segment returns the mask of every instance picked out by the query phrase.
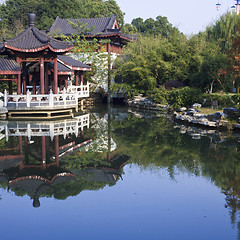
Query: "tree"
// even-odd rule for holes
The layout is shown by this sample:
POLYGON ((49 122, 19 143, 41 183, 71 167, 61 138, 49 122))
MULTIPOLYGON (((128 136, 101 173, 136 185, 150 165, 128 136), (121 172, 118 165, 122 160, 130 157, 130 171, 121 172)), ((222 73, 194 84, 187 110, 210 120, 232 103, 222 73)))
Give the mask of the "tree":
POLYGON ((177 28, 173 27, 171 23, 170 24, 167 18, 168 17, 157 16, 155 21, 153 18, 149 18, 144 21, 141 17, 132 20, 131 24, 137 28, 138 32, 144 35, 157 35, 161 34, 162 36, 166 37, 170 35, 174 32, 178 32, 178 34, 180 34, 179 30, 177 28))
POLYGON ((48 29, 52 24, 57 16, 64 18, 84 18, 109 17, 116 14, 120 27, 123 26, 124 21, 123 14, 115 0, 110 0, 106 1, 100 0, 94 1, 96 0, 37 0, 7 0, 6 2, 0 5, 0 12, 1 16, 0 31, 7 30, 6 33, 11 37, 16 34, 14 24, 17 20, 24 28, 28 23, 28 13, 32 12, 37 15, 37 19, 36 26, 40 29, 48 29))
POLYGON ((217 43, 220 47, 221 52, 226 53, 230 50, 232 43, 233 38, 237 35, 236 34, 240 18, 240 16, 235 13, 227 12, 227 13, 221 16, 215 23, 211 25, 206 28, 206 37, 207 41, 217 43))

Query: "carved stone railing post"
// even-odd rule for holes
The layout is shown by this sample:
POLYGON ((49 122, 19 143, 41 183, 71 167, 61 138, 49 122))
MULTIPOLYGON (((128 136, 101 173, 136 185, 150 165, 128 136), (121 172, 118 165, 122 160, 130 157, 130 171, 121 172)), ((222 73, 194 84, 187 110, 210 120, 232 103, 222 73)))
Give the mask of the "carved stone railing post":
POLYGON ((66 103, 67 94, 66 96, 66 89, 64 87, 63 92, 63 98, 64 106, 68 105, 66 103))
POLYGON ((7 107, 8 100, 8 96, 7 91, 5 88, 4 95, 4 107, 7 107))
POLYGON ((52 90, 53 89, 50 89, 49 98, 49 106, 52 107, 54 106, 54 96, 52 90))
POLYGON ((26 98, 26 103, 27 107, 30 107, 31 98, 31 94, 28 88, 26 98))

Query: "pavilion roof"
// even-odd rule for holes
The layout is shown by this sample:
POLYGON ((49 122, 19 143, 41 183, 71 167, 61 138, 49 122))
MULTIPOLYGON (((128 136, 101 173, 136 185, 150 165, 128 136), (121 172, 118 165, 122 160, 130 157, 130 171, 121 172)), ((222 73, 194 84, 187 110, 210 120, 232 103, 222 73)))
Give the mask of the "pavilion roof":
POLYGON ((0 57, 0 74, 20 74, 21 72, 21 68, 20 68, 15 60, 8 58, 4 58, 0 57))
POLYGON ((91 67, 88 65, 69 56, 63 55, 58 55, 57 58, 58 58, 58 62, 62 63, 63 64, 67 67, 68 67, 73 70, 74 70, 91 71, 91 67))
POLYGON ((50 35, 58 35, 62 34, 66 36, 68 36, 74 34, 81 34, 84 28, 86 29, 90 29, 90 31, 83 34, 87 37, 99 37, 104 38, 113 36, 117 36, 124 39, 128 41, 132 41, 137 39, 136 35, 125 34, 121 33, 120 29, 119 29, 117 24, 116 16, 113 15, 113 16, 109 18, 103 17, 105 18, 97 18, 75 19, 62 19, 58 17, 56 19, 50 29, 50 35), (73 27, 70 23, 71 22, 75 23, 73 24, 77 24, 79 23, 85 27, 82 29, 80 27, 78 28, 73 27))
POLYGON ((63 75, 70 75, 74 74, 74 71, 68 67, 58 61, 57 65, 58 63, 58 74, 63 75))
MULTIPOLYGON (((15 50, 21 52, 36 52, 41 51, 47 48, 54 52, 63 53, 68 51, 72 49, 73 47, 73 43, 71 42, 66 42, 58 40, 52 38, 46 33, 37 29, 34 23, 35 19, 34 17, 34 21, 30 22, 30 26, 22 32, 17 36, 8 40, 3 41, 5 42, 0 43, 0 52, 4 52, 6 48, 7 49, 10 49, 15 50)), ((31 14, 34 15, 35 17, 35 14, 31 14)))

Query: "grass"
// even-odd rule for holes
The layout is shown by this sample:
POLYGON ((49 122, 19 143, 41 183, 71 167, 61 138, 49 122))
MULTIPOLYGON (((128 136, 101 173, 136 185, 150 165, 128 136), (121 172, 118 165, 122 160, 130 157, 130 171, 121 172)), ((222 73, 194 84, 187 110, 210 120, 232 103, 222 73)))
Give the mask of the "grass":
POLYGON ((199 112, 206 115, 211 114, 218 112, 223 112, 223 108, 208 108, 204 107, 199 109, 201 111, 199 112))

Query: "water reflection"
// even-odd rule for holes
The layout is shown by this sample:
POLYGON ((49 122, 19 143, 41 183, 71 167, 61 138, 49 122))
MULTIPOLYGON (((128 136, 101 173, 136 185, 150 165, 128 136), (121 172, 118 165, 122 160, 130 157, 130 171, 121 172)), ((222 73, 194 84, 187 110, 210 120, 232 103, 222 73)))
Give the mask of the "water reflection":
POLYGON ((92 115, 93 120, 91 129, 89 129, 90 121, 90 114, 86 114, 75 118, 67 120, 51 122, 0 122, 1 135, 0 150, 0 183, 2 187, 12 191, 18 196, 22 196, 26 194, 33 200, 33 207, 40 207, 39 197, 53 197, 59 199, 65 199, 69 196, 73 196, 79 194, 82 190, 91 189, 99 189, 106 185, 114 185, 121 175, 122 167, 129 159, 125 156, 121 156, 111 155, 111 152, 116 149, 116 145, 109 135, 105 136, 104 126, 108 126, 107 118, 97 119, 95 114, 92 115))
MULTIPOLYGON (((200 180, 206 179, 216 186, 225 198, 225 206, 221 207, 229 210, 231 222, 235 227, 240 229, 239 217, 240 203, 240 156, 239 133, 222 132, 205 129, 199 129, 189 126, 178 125, 159 113, 144 113, 122 109, 111 108, 83 115, 73 119, 52 122, 0 122, 0 181, 1 187, 18 196, 28 195, 35 207, 39 207, 41 198, 65 199, 71 196, 76 196, 85 190, 97 190, 102 189, 106 186, 117 186, 124 181, 119 181, 123 174, 123 167, 127 164, 137 166, 143 171, 158 172, 162 169, 166 170, 170 179, 177 183, 178 175, 187 173, 191 182, 191 175, 200 180)), ((187 197, 184 201, 189 207, 189 212, 194 212, 187 197)), ((151 179, 147 179, 143 185, 143 189, 148 189, 145 185, 151 185, 151 179)), ((140 213, 143 209, 140 207, 135 211, 140 213)), ((154 191, 162 191, 156 186, 154 191)), ((180 189, 184 195, 186 189, 180 189)))

